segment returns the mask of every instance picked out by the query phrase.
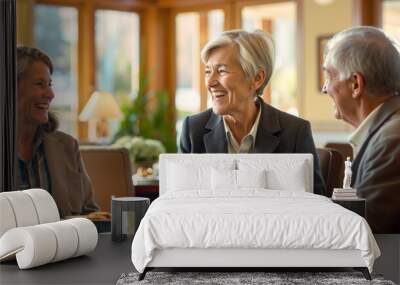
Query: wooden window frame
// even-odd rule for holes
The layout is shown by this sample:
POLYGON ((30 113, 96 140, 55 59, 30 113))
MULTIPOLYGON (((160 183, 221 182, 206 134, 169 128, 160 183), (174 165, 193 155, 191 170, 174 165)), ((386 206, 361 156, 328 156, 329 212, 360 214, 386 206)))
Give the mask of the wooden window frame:
MULTIPOLYGON (((200 45, 206 44, 208 28, 206 13, 211 10, 220 9, 224 11, 224 30, 241 28, 241 11, 244 7, 258 5, 285 2, 289 0, 188 0, 182 1, 176 0, 52 0, 38 0, 34 3, 58 6, 76 7, 78 11, 78 65, 77 69, 78 95, 78 113, 82 110, 95 86, 95 10, 100 9, 134 12, 140 16, 140 51, 144 46, 149 52, 141 59, 139 64, 143 67, 145 74, 156 69, 155 75, 149 81, 149 90, 166 90, 169 95, 169 116, 171 122, 175 122, 176 115, 175 108, 176 74, 176 51, 175 18, 177 14, 188 12, 198 12, 202 13, 200 27, 200 45), (163 44, 165 49, 159 49, 163 44)), ((298 40, 299 54, 303 54, 303 9, 302 0, 291 0, 297 3, 298 40)), ((303 59, 299 55, 297 64, 298 72, 298 95, 297 103, 300 115, 302 114, 301 98, 304 92, 303 79, 303 59)), ((200 84, 200 93, 201 111, 207 107, 207 91, 204 84, 200 84)), ((78 122, 78 138, 85 140, 88 134, 87 123, 78 122)), ((204 66, 200 63, 200 82, 204 82, 204 66)), ((171 136, 175 131, 175 124, 171 124, 171 136)))
MULTIPOLYGON (((78 115, 89 99, 91 94, 94 90, 96 85, 96 59, 95 36, 95 12, 100 9, 109 10, 130 12, 134 12, 138 14, 140 18, 140 37, 142 40, 144 34, 143 21, 143 10, 150 5, 143 1, 123 1, 119 2, 115 1, 99 0, 37 0, 35 4, 54 6, 73 7, 77 9, 78 13, 78 19, 77 62, 78 62, 76 80, 77 78, 78 104, 78 115)), ((78 138, 85 141, 88 137, 88 126, 87 122, 82 122, 78 121, 78 138)), ((138 64, 144 64, 140 59, 138 64)))
MULTIPOLYGON (((172 39, 173 46, 172 47, 173 54, 170 55, 171 59, 171 69, 176 72, 171 72, 170 79, 171 85, 171 89, 173 96, 171 103, 173 110, 174 118, 176 119, 175 103, 176 81, 177 72, 176 67, 176 48, 175 19, 178 14, 194 12, 199 13, 199 25, 200 29, 199 33, 200 37, 199 41, 200 49, 207 43, 208 27, 208 20, 207 15, 209 11, 216 10, 222 10, 224 13, 224 29, 226 29, 226 16, 231 9, 230 4, 222 3, 227 1, 214 1, 218 3, 193 4, 195 1, 187 1, 186 4, 191 4, 187 2, 192 2, 193 5, 183 5, 177 1, 167 1, 172 6, 171 11, 171 24, 169 33, 172 39)), ((208 91, 205 85, 200 83, 205 82, 205 68, 201 61, 200 56, 199 57, 200 68, 199 73, 200 91, 200 111, 206 110, 207 106, 208 91)), ((162 1, 164 6, 166 1, 162 1)))
MULTIPOLYGON (((261 5, 276 4, 284 2, 294 2, 296 5, 296 20, 297 24, 296 37, 296 41, 298 45, 297 54, 302 55, 304 54, 304 34, 303 19, 304 15, 303 10, 303 0, 237 0, 237 4, 235 8, 235 23, 239 23, 239 29, 242 24, 241 11, 246 7, 256 6, 261 5)), ((304 114, 303 98, 304 90, 304 61, 302 56, 297 56, 296 68, 297 70, 297 90, 296 103, 300 117, 304 114)), ((268 84, 267 88, 267 92, 264 91, 263 98, 267 103, 271 103, 271 96, 270 92, 271 84, 268 84)))
MULTIPOLYGON (((189 12, 207 12, 211 10, 220 9, 224 10, 224 17, 225 21, 224 25, 224 29, 236 29, 241 28, 241 13, 243 8, 253 6, 286 2, 290 1, 296 3, 297 11, 296 17, 297 25, 297 32, 298 54, 304 54, 303 15, 303 1, 299 0, 243 0, 229 1, 225 0, 215 1, 211 1, 203 0, 201 5, 197 0, 190 0, 184 1, 185 3, 175 0, 161 0, 160 5, 172 7, 172 12, 171 17, 173 22, 177 14, 189 12)), ((304 92, 304 62, 302 56, 298 56, 296 65, 297 67, 297 82, 298 90, 296 102, 300 117, 303 113, 304 108, 302 104, 303 100, 302 99, 304 92)), ((200 110, 205 110, 207 106, 207 90, 204 84, 200 84, 200 110)), ((201 47, 205 39, 202 35, 207 35, 207 21, 200 19, 200 29, 205 29, 200 31, 200 43, 201 47)), ((176 72, 172 72, 170 81, 173 83, 171 90, 174 94, 172 103, 174 102, 176 86, 176 72)), ((200 82, 204 82, 204 65, 200 63, 200 82)), ((176 70, 176 56, 174 52, 171 56, 173 63, 173 67, 171 64, 171 70, 176 70)), ((174 45, 172 50, 176 50, 175 43, 175 26, 173 26, 173 30, 170 30, 170 34, 173 35, 173 41, 174 45)), ((272 100, 268 95, 263 99, 268 103, 272 100)))
POLYGON ((383 0, 353 0, 353 25, 367 25, 371 26, 382 27, 382 4, 383 0))

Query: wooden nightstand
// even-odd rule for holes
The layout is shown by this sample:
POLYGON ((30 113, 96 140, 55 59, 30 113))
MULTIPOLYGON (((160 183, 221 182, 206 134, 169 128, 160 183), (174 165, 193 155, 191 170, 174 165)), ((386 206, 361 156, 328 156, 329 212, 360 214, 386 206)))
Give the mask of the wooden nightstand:
POLYGON ((135 177, 133 177, 133 182, 135 189, 136 196, 139 196, 149 198, 151 202, 159 196, 159 180, 157 179, 135 179, 135 177))
POLYGON ((136 196, 146 197, 150 199, 151 202, 157 198, 158 198, 159 194, 159 185, 157 184, 153 184, 149 185, 135 185, 135 190, 136 196))
POLYGON ((333 202, 338 204, 345 208, 350 210, 365 218, 365 213, 366 203, 365 199, 360 198, 348 199, 336 199, 331 198, 331 199, 333 202))

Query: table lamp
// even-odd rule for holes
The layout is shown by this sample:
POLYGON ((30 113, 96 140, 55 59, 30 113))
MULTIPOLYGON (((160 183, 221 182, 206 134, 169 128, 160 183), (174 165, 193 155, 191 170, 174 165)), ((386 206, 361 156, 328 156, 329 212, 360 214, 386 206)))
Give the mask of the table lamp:
POLYGON ((89 141, 93 142, 100 141, 106 141, 108 138, 108 124, 107 120, 112 119, 118 119, 122 117, 121 111, 115 99, 111 93, 101 92, 95 91, 91 96, 89 100, 83 109, 79 116, 79 121, 87 121, 89 124, 89 141))

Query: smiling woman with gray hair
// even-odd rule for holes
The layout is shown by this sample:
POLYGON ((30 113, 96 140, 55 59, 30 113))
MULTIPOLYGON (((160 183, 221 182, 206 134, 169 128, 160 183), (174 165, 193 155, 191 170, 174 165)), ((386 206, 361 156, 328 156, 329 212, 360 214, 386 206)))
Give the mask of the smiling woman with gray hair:
POLYGON ((309 122, 276 109, 264 102, 261 96, 270 79, 273 72, 275 52, 272 38, 266 33, 260 30, 249 32, 242 30, 231 30, 223 33, 217 38, 207 43, 201 52, 201 57, 205 67, 205 83, 212 100, 212 108, 198 114, 188 117, 184 120, 180 142, 180 151, 186 153, 310 153, 314 155, 314 193, 325 194, 324 184, 320 172, 319 163, 312 136, 309 122))

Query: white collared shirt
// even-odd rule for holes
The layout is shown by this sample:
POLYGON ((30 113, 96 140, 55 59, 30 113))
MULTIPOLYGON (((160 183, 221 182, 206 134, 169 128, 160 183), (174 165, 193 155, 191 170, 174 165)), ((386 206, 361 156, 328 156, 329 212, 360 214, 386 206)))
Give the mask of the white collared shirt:
POLYGON ((381 104, 375 108, 362 122, 354 132, 349 136, 348 141, 352 146, 353 148, 353 154, 354 158, 356 157, 363 143, 366 139, 368 137, 369 131, 375 118, 378 113, 379 110, 383 104, 381 104))
POLYGON ((232 132, 229 127, 229 126, 226 121, 224 117, 223 119, 224 127, 225 129, 228 146, 228 153, 249 153, 252 148, 254 147, 256 135, 257 135, 257 131, 261 114, 261 106, 259 106, 259 109, 258 114, 254 123, 249 133, 241 140, 240 145, 234 137, 232 132))

